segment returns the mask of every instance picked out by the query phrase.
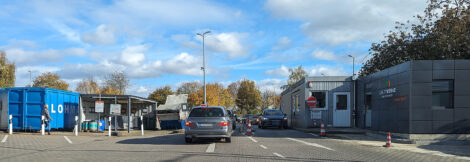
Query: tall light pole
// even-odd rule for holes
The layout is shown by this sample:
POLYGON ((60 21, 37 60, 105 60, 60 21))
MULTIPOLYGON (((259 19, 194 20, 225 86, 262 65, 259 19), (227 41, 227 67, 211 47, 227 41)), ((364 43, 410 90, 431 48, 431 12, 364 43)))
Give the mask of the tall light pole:
POLYGON ((351 55, 347 55, 353 59, 353 73, 352 76, 354 80, 355 74, 355 57, 351 55))
POLYGON ((32 71, 31 70, 27 71, 30 73, 30 87, 33 87, 32 80, 32 71))
POLYGON ((355 74, 355 68, 354 70, 355 62, 355 57, 351 55, 347 55, 353 59, 353 72, 352 76, 353 86, 353 115, 354 113, 353 117, 354 117, 353 123, 353 127, 355 127, 356 113, 356 100, 355 102, 356 96, 356 89, 355 74))
POLYGON ((206 79, 205 74, 206 76, 205 60, 205 35, 210 33, 210 31, 207 31, 201 34, 199 33, 196 34, 202 37, 203 41, 203 67, 201 67, 201 70, 203 70, 203 79, 204 95, 204 104, 208 105, 207 104, 206 95, 206 79))

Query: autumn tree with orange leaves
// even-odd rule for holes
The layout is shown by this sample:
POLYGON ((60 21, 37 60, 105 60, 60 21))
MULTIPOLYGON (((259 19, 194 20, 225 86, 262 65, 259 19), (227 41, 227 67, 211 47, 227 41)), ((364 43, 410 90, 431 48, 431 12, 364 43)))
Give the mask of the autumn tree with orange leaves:
MULTIPOLYGON (((229 92, 229 91, 220 84, 216 83, 211 83, 213 84, 207 84, 206 90, 207 90, 206 94, 207 100, 208 105, 215 106, 222 106, 228 109, 229 108, 235 105, 234 101, 233 101, 229 92)), ((196 106, 202 104, 204 99, 204 94, 203 87, 201 87, 197 92, 189 94, 188 99, 188 105, 191 106, 196 106)))

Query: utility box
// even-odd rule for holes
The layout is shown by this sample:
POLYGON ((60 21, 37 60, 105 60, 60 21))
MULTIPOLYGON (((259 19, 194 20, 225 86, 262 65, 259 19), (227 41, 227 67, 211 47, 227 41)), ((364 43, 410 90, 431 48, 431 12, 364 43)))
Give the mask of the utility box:
POLYGON ((50 115, 52 119, 50 123, 52 129, 73 129, 75 122, 74 117, 78 115, 79 101, 79 93, 48 88, 24 87, 17 87, 13 88, 6 88, 0 89, 0 100, 1 104, 0 111, 0 129, 7 129, 9 123, 8 116, 12 114, 13 129, 18 130, 41 130, 41 119, 43 108, 46 103, 48 106, 50 115))

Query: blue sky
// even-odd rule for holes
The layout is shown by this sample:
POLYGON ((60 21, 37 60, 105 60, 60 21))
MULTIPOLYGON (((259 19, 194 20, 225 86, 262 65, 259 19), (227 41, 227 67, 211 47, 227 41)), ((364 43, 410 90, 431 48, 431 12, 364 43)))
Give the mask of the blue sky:
POLYGON ((8 59, 17 65, 16 86, 24 86, 29 84, 29 72, 31 69, 33 77, 45 72, 53 72, 58 74, 71 85, 72 90, 82 78, 91 77, 100 80, 104 75, 116 71, 124 71, 131 79, 131 86, 127 93, 145 97, 157 87, 169 85, 176 89, 183 82, 202 80, 202 39, 195 34, 208 30, 212 31, 206 38, 207 81, 211 83, 217 82, 227 85, 242 78, 254 80, 261 89, 275 89, 280 93, 279 86, 284 85, 288 75, 287 69, 302 65, 310 75, 352 75, 352 60, 348 55, 356 56, 356 71, 368 57, 368 50, 371 43, 381 41, 385 33, 392 29, 396 21, 412 20, 414 15, 422 13, 426 5, 425 1, 415 0, 353 0, 349 1, 337 0, 267 0, 253 1, 249 0, 215 1, 198 0, 186 1, 179 0, 165 1, 136 0, 104 1, 54 1, 37 0, 33 1, 0 1, 0 50, 6 51, 8 59))

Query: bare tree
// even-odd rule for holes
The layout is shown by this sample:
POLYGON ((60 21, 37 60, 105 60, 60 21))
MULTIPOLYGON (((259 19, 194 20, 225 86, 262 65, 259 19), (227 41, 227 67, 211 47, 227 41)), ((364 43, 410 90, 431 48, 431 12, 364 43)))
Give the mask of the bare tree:
POLYGON ((201 87, 201 84, 198 82, 187 82, 185 83, 184 83, 177 89, 176 94, 189 94, 197 92, 201 87))
POLYGON ((130 81, 127 75, 123 72, 116 71, 116 72, 110 74, 106 76, 105 77, 104 85, 103 89, 113 89, 117 91, 119 95, 125 94, 126 91, 130 84, 130 81))
POLYGON ((84 79, 78 83, 77 87, 75 91, 80 93, 87 94, 96 94, 100 93, 100 89, 97 82, 93 79, 95 78, 89 77, 91 78, 84 79))

